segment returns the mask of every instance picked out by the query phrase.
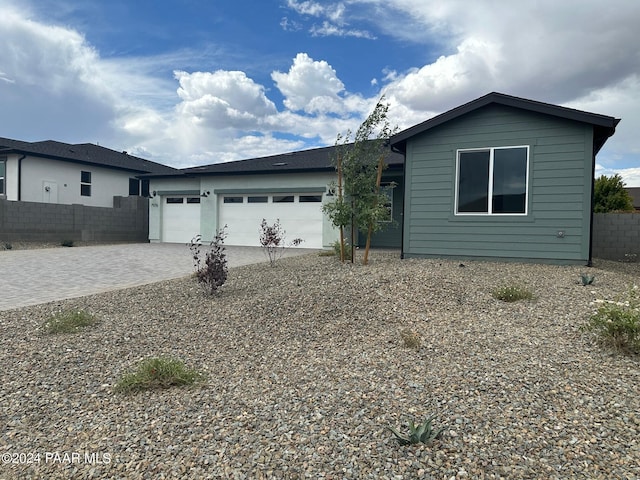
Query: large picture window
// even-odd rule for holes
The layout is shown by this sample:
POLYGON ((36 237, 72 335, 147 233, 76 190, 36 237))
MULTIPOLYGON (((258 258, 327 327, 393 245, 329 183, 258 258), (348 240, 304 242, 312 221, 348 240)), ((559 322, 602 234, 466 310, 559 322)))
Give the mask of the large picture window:
POLYGON ((510 147, 488 148, 458 151, 457 161, 456 214, 527 214, 528 167, 529 147, 525 146, 510 147))

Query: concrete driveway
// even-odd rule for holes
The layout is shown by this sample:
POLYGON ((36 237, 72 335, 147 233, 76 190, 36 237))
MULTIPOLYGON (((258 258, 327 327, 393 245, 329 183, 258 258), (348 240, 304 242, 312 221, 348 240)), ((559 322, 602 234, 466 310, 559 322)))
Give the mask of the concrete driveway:
MULTIPOLYGON (((194 272, 191 253, 185 244, 156 244, 144 243, 97 246, 0 251, 0 311, 59 300, 141 285, 185 276, 194 272)), ((261 247, 241 247, 225 246, 229 268, 267 261, 261 247)), ((309 249, 288 249, 284 256, 300 255, 314 251, 309 249)))

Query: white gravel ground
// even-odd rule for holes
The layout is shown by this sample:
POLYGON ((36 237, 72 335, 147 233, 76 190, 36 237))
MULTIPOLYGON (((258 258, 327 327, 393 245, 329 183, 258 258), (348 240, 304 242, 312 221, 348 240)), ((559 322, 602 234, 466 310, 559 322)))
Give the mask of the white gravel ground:
POLYGON ((342 265, 333 258, 314 255, 283 259, 275 269, 263 264, 232 269, 222 293, 211 299, 189 278, 0 313, 0 457, 0 479, 85 478, 144 479, 173 478, 213 478, 442 479, 459 478, 640 479, 640 359, 605 351, 580 331, 599 299, 617 299, 640 280, 640 267, 599 261, 594 268, 505 263, 401 260, 393 253, 375 253, 370 266, 342 265), (207 381, 194 387, 128 395, 112 393, 116 380, 145 357, 172 356, 207 374, 207 381), (88 310, 101 322, 83 333, 50 336, 39 327, 53 313, 69 308, 88 310), (421 420, 435 414, 434 427, 445 427, 442 438, 427 446, 398 446, 386 426, 404 429, 407 419, 421 420), (503 285, 521 285, 534 292, 535 300, 507 304, 491 297, 492 290, 503 285), (408 328, 421 338, 420 349, 406 348, 399 333, 408 328), (597 277, 594 286, 581 286, 580 274, 588 270, 597 277))

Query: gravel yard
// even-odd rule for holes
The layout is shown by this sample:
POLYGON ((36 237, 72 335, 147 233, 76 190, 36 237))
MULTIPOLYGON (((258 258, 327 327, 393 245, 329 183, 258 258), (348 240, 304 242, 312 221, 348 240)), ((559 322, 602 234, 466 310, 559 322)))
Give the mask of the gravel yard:
POLYGON ((640 265, 597 262, 595 268, 506 263, 430 260, 399 260, 396 253, 375 252, 370 266, 342 265, 334 258, 309 255, 282 259, 275 269, 263 264, 232 269, 222 293, 212 298, 205 295, 192 277, 0 313, 1 364, 0 435, 0 479, 85 478, 151 479, 166 478, 292 479, 301 478, 358 479, 545 478, 640 479, 640 358, 614 354, 592 343, 579 329, 595 309, 595 299, 617 299, 640 280, 640 265), (207 380, 195 386, 129 395, 112 393, 116 380, 144 358, 170 355, 207 374, 207 380), (96 315, 101 323, 77 334, 45 335, 39 327, 50 315, 63 309, 83 309, 96 315), (442 438, 427 446, 399 446, 386 426, 406 430, 407 419, 419 421, 435 414, 434 427, 445 427, 442 438), (492 290, 503 285, 521 285, 534 292, 535 300, 507 304, 491 297, 492 290), (401 334, 407 328, 422 339, 419 349, 405 347, 401 334), (586 271, 596 276, 595 285, 582 287, 579 274, 586 271))

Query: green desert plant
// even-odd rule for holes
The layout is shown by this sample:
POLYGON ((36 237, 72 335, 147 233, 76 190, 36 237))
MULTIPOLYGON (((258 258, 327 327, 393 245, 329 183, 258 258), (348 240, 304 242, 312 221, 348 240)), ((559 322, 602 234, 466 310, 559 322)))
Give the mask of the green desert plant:
POLYGON ((513 302, 521 300, 529 300, 533 299, 533 294, 527 289, 523 287, 519 286, 503 286, 496 289, 492 292, 493 297, 499 300, 506 302, 513 302))
POLYGON ((5 244, 4 242, 3 248, 6 250, 11 250, 13 247, 11 243, 6 242, 5 244))
POLYGON ((121 393, 133 393, 146 390, 161 389, 165 389, 174 386, 184 386, 193 384, 198 381, 203 379, 204 375, 195 370, 187 368, 184 363, 176 359, 161 357, 155 357, 144 360, 140 362, 136 369, 123 375, 114 388, 115 391, 121 393))
POLYGON ((411 445, 420 443, 427 444, 440 437, 444 429, 444 428, 437 429, 437 430, 432 427, 432 422, 435 417, 428 417, 423 423, 415 424, 412 420, 408 420, 409 434, 402 434, 397 430, 392 427, 387 427, 394 435, 397 442, 401 445, 411 445))
POLYGON ((640 299, 637 286, 630 289, 626 300, 616 301, 599 300, 595 302, 600 305, 596 312, 582 329, 594 335, 600 344, 622 352, 640 354, 640 299))
POLYGON ((43 323, 43 329, 49 334, 72 333, 78 332, 89 326, 94 325, 98 320, 91 314, 82 310, 67 310, 56 314, 43 323))
POLYGON ((405 347, 417 350, 421 347, 421 339, 418 333, 412 330, 408 329, 403 329, 400 333, 403 343, 405 347))
POLYGON ((592 285, 595 279, 595 275, 583 274, 581 274, 581 282, 583 286, 592 285))
POLYGON ((73 247, 74 245, 74 241, 69 239, 66 239, 61 241, 60 245, 64 247, 73 247))
MULTIPOLYGON (((345 242, 344 247, 344 260, 350 261, 351 259, 351 251, 352 253, 351 245, 347 242, 345 242)), ((335 256, 339 259, 341 258, 340 249, 341 248, 339 239, 337 241, 333 243, 333 250, 335 254, 335 256)))

